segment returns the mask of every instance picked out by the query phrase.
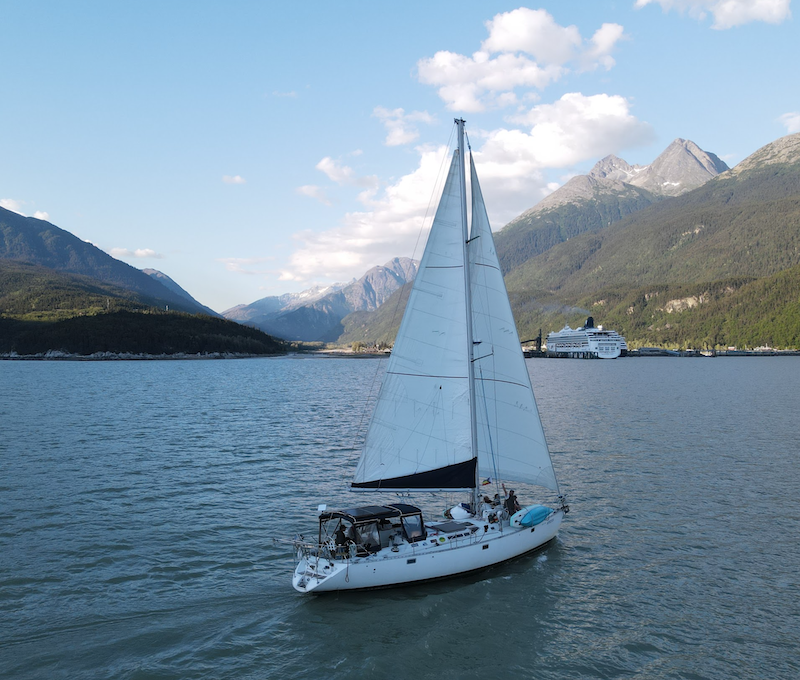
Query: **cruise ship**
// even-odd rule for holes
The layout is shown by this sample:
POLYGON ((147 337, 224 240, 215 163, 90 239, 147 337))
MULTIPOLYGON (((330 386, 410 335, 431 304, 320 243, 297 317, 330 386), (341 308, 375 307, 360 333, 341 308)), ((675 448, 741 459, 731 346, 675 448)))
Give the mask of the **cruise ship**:
POLYGON ((558 332, 550 332, 547 337, 546 348, 548 356, 554 356, 580 358, 592 358, 611 359, 623 356, 627 353, 627 345, 624 338, 615 331, 603 329, 602 325, 595 328, 593 317, 589 316, 583 327, 572 329, 568 325, 558 332))

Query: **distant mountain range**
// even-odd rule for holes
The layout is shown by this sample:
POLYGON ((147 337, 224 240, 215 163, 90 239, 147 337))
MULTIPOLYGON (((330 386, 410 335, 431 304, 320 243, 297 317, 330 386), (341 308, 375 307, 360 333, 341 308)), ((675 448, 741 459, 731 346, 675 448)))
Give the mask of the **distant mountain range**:
POLYGON ((314 342, 334 342, 343 334, 342 319, 355 311, 373 311, 379 308, 393 293, 415 277, 418 263, 408 258, 395 258, 384 265, 374 267, 359 279, 348 284, 339 284, 326 288, 314 288, 299 294, 263 298, 249 305, 240 305, 224 312, 225 318, 252 325, 271 335, 288 340, 314 342))
MULTIPOLYGON (((597 321, 624 334, 632 345, 693 346, 800 346, 800 172, 800 133, 768 144, 730 170, 716 157, 683 140, 676 140, 652 165, 639 169, 611 156, 599 162, 588 176, 577 177, 494 235, 521 337, 530 337, 563 327, 564 323, 579 324, 591 313, 597 321)), ((339 342, 392 340, 404 302, 391 300, 374 314, 354 314, 342 320, 346 330, 339 342)))
MULTIPOLYGON (((576 177, 494 235, 521 337, 581 323, 588 316, 623 333, 631 345, 700 346, 771 344, 778 347, 800 346, 800 135, 796 133, 764 146, 731 170, 718 158, 689 141, 676 139, 650 166, 633 166, 613 155, 600 160, 587 175, 576 177)), ((172 340, 147 344, 160 320, 140 316, 162 310, 214 315, 170 278, 157 270, 137 270, 46 221, 25 217, 0 208, 0 345, 8 348, 21 339, 36 347, 45 322, 59 324, 81 316, 109 317, 107 330, 137 327, 137 346, 176 347, 172 340)), ((349 283, 263 299, 225 311, 224 317, 284 339, 347 343, 392 342, 418 263, 406 258, 396 258, 349 283)), ((235 324, 190 329, 188 324, 170 319, 171 337, 188 346, 214 347, 215 338, 228 337, 217 347, 271 347, 269 338, 236 335, 235 324), (199 333, 208 338, 198 345, 192 338, 199 333)), ((102 335, 103 320, 59 326, 49 338, 63 337, 81 348, 122 342, 102 335), (75 338, 82 331, 98 334, 85 343, 75 338)))
POLYGON ((583 233, 597 231, 656 202, 691 191, 726 170, 728 166, 715 155, 704 151, 691 141, 676 138, 653 163, 647 166, 633 166, 613 155, 607 156, 596 164, 589 174, 574 177, 539 203, 510 222, 495 236, 498 255, 505 272, 509 271, 558 244, 583 233))

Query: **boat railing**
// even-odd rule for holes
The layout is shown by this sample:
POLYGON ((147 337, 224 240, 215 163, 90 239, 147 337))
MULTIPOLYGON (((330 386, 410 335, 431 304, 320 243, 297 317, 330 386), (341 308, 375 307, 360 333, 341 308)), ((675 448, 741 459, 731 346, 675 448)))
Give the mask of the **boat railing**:
POLYGON ((346 546, 337 546, 332 539, 321 544, 309 542, 303 536, 299 536, 292 539, 284 538, 273 538, 273 543, 277 544, 292 545, 296 563, 304 560, 315 560, 320 558, 330 560, 354 558, 360 551, 351 540, 346 546))

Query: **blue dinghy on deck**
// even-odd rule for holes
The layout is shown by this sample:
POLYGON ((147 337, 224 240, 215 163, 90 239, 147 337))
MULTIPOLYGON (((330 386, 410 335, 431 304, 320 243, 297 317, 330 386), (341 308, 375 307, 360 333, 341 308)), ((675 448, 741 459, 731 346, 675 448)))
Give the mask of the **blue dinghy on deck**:
POLYGON ((546 519, 549 515, 553 513, 553 509, 539 504, 528 506, 517 512, 510 518, 510 526, 531 527, 536 526, 546 519))

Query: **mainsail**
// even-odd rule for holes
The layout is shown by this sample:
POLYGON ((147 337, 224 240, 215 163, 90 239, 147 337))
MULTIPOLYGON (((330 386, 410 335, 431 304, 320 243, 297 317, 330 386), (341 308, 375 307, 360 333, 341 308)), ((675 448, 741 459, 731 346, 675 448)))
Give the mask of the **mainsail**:
POLYGON ((464 160, 456 149, 421 263, 391 355, 352 488, 376 490, 456 490, 476 488, 478 476, 526 482, 557 490, 556 481, 499 264, 483 199, 471 155, 472 223, 468 244, 465 250, 463 184, 464 160), (474 381, 471 387, 470 362, 473 366, 474 381), (476 436, 473 444, 473 412, 476 436))
POLYGON ((386 373, 366 438, 364 450, 354 478, 353 488, 396 490, 427 489, 455 490, 475 487, 475 460, 471 447, 465 287, 460 174, 463 161, 456 150, 400 329, 392 350, 386 373))

